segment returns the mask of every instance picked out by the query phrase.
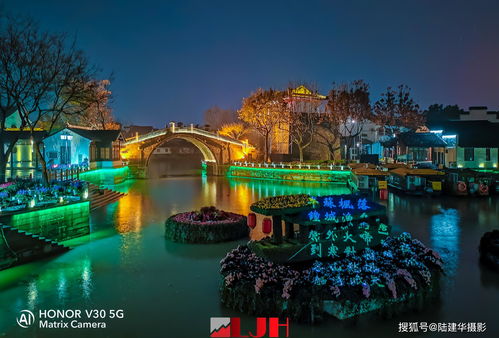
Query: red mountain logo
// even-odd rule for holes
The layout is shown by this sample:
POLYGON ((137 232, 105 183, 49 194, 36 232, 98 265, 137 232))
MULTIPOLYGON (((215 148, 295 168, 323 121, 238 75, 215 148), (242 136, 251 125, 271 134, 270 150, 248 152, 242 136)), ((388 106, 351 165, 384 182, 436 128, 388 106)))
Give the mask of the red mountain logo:
POLYGON ((227 337, 227 338, 231 337, 230 326, 231 318, 229 317, 212 317, 210 321, 210 337, 227 337))

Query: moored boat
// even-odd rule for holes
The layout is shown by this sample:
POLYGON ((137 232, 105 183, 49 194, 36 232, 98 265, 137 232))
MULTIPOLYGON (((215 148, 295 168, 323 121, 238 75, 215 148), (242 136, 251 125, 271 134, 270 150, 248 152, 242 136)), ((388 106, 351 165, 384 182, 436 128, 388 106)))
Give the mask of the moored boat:
POLYGON ((436 196, 441 195, 445 173, 441 171, 430 169, 420 169, 399 168, 390 170, 390 173, 388 185, 394 189, 408 194, 417 195, 425 195, 436 196))
POLYGON ((358 189, 361 191, 376 191, 380 189, 386 189, 387 181, 389 174, 388 170, 382 170, 379 168, 372 168, 361 167, 353 169, 353 171, 358 179, 358 189))
POLYGON ((449 194, 459 196, 488 196, 495 187, 495 181, 492 174, 477 171, 470 169, 446 169, 445 172, 446 172, 444 188, 446 193, 449 194))

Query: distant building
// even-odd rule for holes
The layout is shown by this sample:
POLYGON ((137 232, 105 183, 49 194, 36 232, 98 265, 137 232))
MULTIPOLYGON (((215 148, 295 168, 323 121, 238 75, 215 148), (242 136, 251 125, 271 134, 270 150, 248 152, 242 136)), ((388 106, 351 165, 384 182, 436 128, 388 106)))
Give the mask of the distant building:
POLYGON ((409 163, 431 163, 435 165, 445 165, 445 150, 447 143, 435 133, 429 132, 415 132, 411 131, 407 132, 401 133, 388 141, 383 143, 384 148, 393 148, 394 157, 397 161, 409 163))
POLYGON ((438 133, 447 144, 445 165, 448 167, 461 168, 497 168, 499 161, 498 155, 499 143, 499 124, 483 120, 471 120, 467 121, 450 121, 445 123, 438 129, 433 131, 438 133))
POLYGON ((152 155, 169 155, 170 158, 176 155, 192 155, 196 154, 200 153, 196 146, 184 140, 180 139, 174 139, 160 145, 153 151, 152 155))
POLYGON ((123 127, 122 133, 124 138, 126 139, 146 134, 156 130, 158 130, 152 126, 146 126, 131 125, 123 127))
POLYGON ((20 177, 25 178, 30 177, 34 177, 39 164, 39 160, 34 147, 34 142, 42 140, 46 136, 46 132, 41 129, 35 129, 32 133, 27 129, 21 129, 22 123, 21 117, 16 111, 12 111, 5 119, 5 128, 3 132, 3 145, 4 149, 14 142, 15 144, 10 155, 7 159, 6 168, 6 178, 11 178, 20 177))
MULTIPOLYGON (((287 104, 291 114, 308 114, 306 113, 319 114, 324 111, 326 96, 320 94, 316 91, 313 91, 302 85, 289 90, 286 99, 287 104)), ((289 125, 280 125, 273 130, 272 137, 272 152, 271 157, 275 160, 291 160, 291 157, 297 157, 297 151, 295 150, 289 133, 290 127, 289 125)), ((305 157, 309 159, 324 156, 326 152, 317 142, 313 142, 309 147, 305 149, 305 157), (313 150, 318 151, 318 153, 314 153, 313 150)))
POLYGON ((463 121, 471 121, 484 120, 495 123, 499 122, 499 111, 488 111, 488 107, 484 106, 472 106, 474 107, 469 107, 469 111, 460 114, 459 119, 463 121))

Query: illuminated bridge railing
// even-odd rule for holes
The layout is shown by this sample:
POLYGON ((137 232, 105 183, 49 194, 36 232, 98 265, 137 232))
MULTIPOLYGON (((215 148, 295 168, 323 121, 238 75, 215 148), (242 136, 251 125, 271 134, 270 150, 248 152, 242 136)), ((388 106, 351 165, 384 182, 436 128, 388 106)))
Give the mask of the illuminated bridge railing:
POLYGON ((207 138, 236 145, 246 148, 252 148, 249 144, 244 142, 210 132, 201 129, 195 128, 191 125, 191 127, 185 127, 179 128, 173 125, 171 127, 159 130, 146 134, 140 136, 127 139, 125 143, 126 145, 141 142, 158 137, 160 137, 170 133, 175 134, 181 133, 182 134, 193 134, 203 136, 207 138))
POLYGON ((292 169, 304 170, 302 169, 315 170, 322 170, 349 171, 353 171, 349 166, 337 165, 321 165, 302 163, 281 163, 283 162, 277 163, 263 163, 245 162, 237 161, 232 164, 236 166, 259 168, 292 169))

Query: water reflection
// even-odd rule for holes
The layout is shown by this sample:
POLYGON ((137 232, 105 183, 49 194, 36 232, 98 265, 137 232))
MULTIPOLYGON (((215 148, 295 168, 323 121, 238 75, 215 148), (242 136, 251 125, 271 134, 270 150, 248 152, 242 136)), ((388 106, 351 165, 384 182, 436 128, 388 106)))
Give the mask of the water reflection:
MULTIPOLYGON (((105 334, 109 336, 163 336, 166 323, 171 337, 206 337, 206 318, 217 316, 241 317, 251 323, 254 318, 221 307, 218 296, 220 260, 228 250, 245 241, 205 245, 190 245, 167 242, 163 237, 165 219, 174 213, 192 210, 208 205, 247 215, 250 204, 265 196, 298 193, 308 193, 318 195, 347 193, 347 188, 312 182, 298 183, 216 177, 194 177, 133 181, 114 187, 129 194, 118 202, 92 212, 92 234, 88 240, 67 253, 49 260, 29 264, 0 272, 0 335, 20 337, 34 337, 33 331, 18 329, 14 316, 20 309, 58 308, 121 307, 126 309, 127 320, 110 325, 105 334), (133 331, 148 327, 148 332, 133 331)), ((471 314, 479 315, 478 321, 487 322, 489 334, 499 333, 496 308, 499 295, 497 275, 478 267, 478 242, 483 233, 497 226, 498 204, 496 199, 424 199, 390 194, 387 204, 390 220, 395 232, 407 231, 439 251, 444 258, 452 288, 446 288, 441 310, 437 312, 429 308, 422 312, 409 314, 389 320, 381 320, 351 327, 339 325, 338 321, 330 320, 320 326, 294 325, 291 337, 325 337, 396 336, 398 321, 477 321, 471 314)), ((74 331, 65 336, 86 337, 88 333, 74 331)))
POLYGON ((91 295, 93 287, 92 280, 92 275, 93 275, 91 267, 91 261, 88 259, 83 261, 83 270, 81 276, 81 285, 83 297, 86 299, 89 299, 91 295))
POLYGON ((432 216, 431 221, 431 246, 439 252, 444 262, 447 276, 447 278, 455 276, 459 259, 459 245, 460 229, 458 224, 460 219, 458 210, 449 208, 451 209, 441 209, 440 214, 432 216))
POLYGON ((27 308, 31 310, 33 310, 37 304, 38 297, 38 293, 37 282, 34 280, 28 284, 27 291, 27 308))
POLYGON ((245 215, 249 210, 249 206, 256 201, 262 198, 272 196, 295 194, 308 194, 317 196, 347 194, 351 192, 347 187, 328 183, 275 181, 255 179, 233 178, 227 178, 230 189, 227 196, 236 197, 232 199, 235 208, 245 215))

